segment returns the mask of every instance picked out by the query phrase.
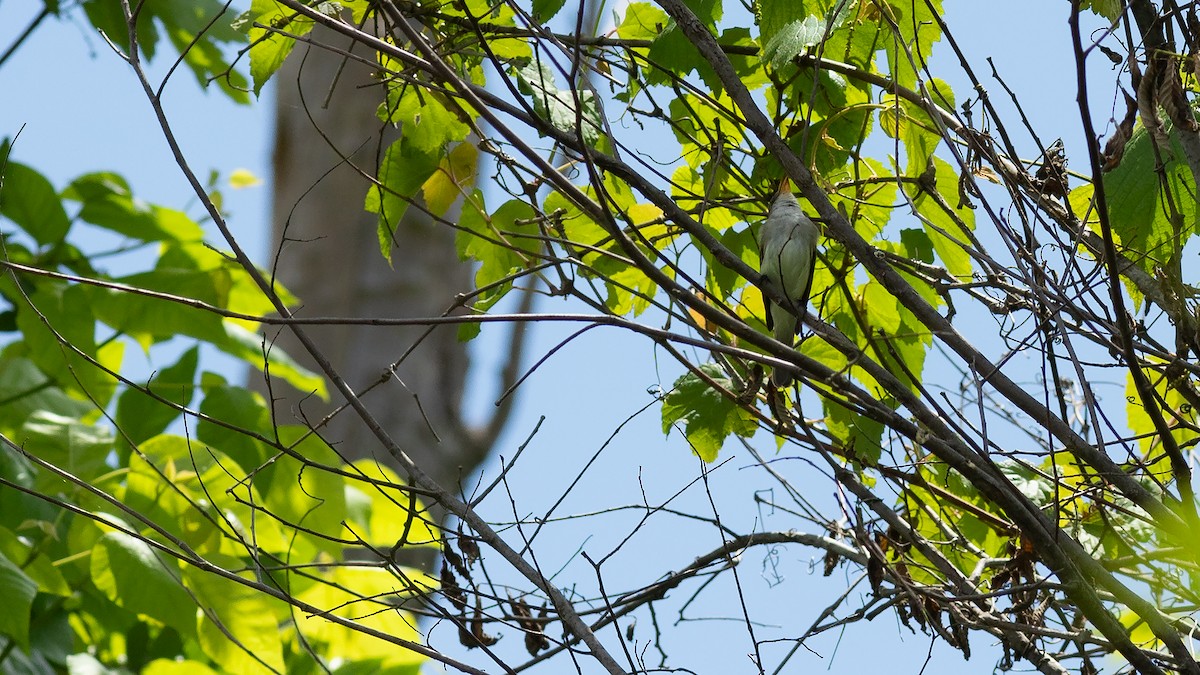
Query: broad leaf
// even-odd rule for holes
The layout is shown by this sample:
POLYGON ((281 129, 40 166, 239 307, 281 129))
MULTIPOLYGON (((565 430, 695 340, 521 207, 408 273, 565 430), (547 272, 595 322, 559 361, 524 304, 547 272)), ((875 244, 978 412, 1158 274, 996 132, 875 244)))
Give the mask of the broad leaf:
MULTIPOLYGON (((286 672, 280 624, 288 617, 281 602, 236 581, 189 566, 184 572, 187 586, 207 612, 199 616, 197 630, 199 642, 205 653, 227 672, 265 674, 286 672)), ((216 556, 215 561, 226 569, 236 569, 242 565, 239 560, 216 556)))
POLYGON ((93 583, 114 603, 134 613, 147 616, 172 627, 182 635, 186 636, 195 634, 197 606, 182 585, 179 565, 156 551, 147 543, 123 532, 110 532, 103 535, 91 550, 91 574, 93 583))
POLYGON ((148 204, 134 197, 127 182, 115 173, 99 172, 84 175, 74 180, 64 192, 63 197, 82 203, 78 218, 93 224, 132 238, 148 241, 174 240, 183 241, 199 241, 203 236, 202 228, 182 212, 155 205, 148 204))
MULTIPOLYGON (((685 436, 693 451, 705 462, 714 462, 727 437, 734 435, 746 437, 753 435, 757 428, 753 415, 737 403, 723 395, 694 373, 689 372, 679 378, 663 400, 662 415, 664 433, 669 433, 679 423, 683 423, 685 436)), ((735 395, 739 392, 738 385, 731 380, 717 364, 709 363, 700 365, 700 370, 719 386, 735 395)))
POLYGON ((379 167, 378 183, 370 187, 366 197, 364 207, 367 211, 378 214, 377 235, 382 256, 391 264, 391 254, 394 243, 394 233, 409 205, 423 185, 437 169, 440 159, 437 153, 419 148, 406 134, 388 147, 379 167))
POLYGON ((194 347, 185 352, 176 363, 154 374, 145 385, 150 394, 137 387, 128 388, 119 396, 115 418, 117 425, 123 432, 123 438, 132 444, 136 444, 164 431, 171 422, 182 414, 178 407, 186 406, 192 399, 195 387, 194 382, 198 360, 198 348, 194 347))
POLYGON ((70 222, 57 193, 50 181, 37 171, 23 164, 9 161, 0 165, 0 214, 19 226, 42 245, 57 244, 64 238, 70 226, 70 222))
POLYGON ((524 67, 515 69, 514 73, 518 79, 520 91, 531 98, 535 114, 560 131, 580 134, 586 145, 595 146, 601 138, 601 127, 599 110, 592 90, 580 87, 564 89, 557 88, 554 72, 549 64, 534 60, 524 67))
POLYGON ((0 613, 0 635, 8 636, 28 651, 29 645, 29 631, 32 605, 38 589, 38 584, 23 572, 20 567, 0 552, 0 598, 4 598, 5 610, 0 613))

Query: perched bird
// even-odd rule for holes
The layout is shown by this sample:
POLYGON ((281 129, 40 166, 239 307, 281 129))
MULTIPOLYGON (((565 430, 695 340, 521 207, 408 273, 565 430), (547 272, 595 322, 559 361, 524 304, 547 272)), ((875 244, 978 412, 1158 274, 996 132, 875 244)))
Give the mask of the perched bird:
MULTIPOLYGON (((789 179, 785 177, 775 198, 769 208, 768 215, 759 233, 760 272, 775 290, 781 292, 790 302, 791 307, 782 307, 766 299, 766 322, 775 339, 788 345, 792 345, 806 310, 812 282, 816 249, 819 233, 817 225, 804 213, 792 193, 789 179)), ((776 369, 771 376, 771 383, 777 387, 788 387, 792 381, 792 375, 776 369)))

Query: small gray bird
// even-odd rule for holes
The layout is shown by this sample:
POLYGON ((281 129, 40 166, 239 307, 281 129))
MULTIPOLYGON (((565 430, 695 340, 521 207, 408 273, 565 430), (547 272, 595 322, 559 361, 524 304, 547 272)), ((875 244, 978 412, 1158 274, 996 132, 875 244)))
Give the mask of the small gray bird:
MULTIPOLYGON (((759 233, 760 273, 790 301, 791 307, 786 309, 767 300, 766 324, 772 331, 775 339, 788 345, 792 345, 806 310, 813 277, 815 256, 819 233, 817 225, 804 213, 792 193, 789 179, 785 177, 774 200, 769 208, 768 215, 759 233)), ((792 375, 775 369, 771 376, 772 385, 782 388, 791 385, 792 375)))

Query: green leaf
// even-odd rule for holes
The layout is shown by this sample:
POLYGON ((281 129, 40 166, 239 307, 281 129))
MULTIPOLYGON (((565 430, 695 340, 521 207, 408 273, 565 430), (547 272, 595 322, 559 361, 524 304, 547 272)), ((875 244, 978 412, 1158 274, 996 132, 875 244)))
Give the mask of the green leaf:
POLYGON ((737 109, 732 100, 724 92, 710 97, 703 97, 687 94, 671 100, 669 107, 673 121, 672 128, 677 140, 683 148, 683 153, 689 165, 698 169, 708 161, 713 150, 703 141, 710 138, 721 138, 727 146, 736 146, 744 139, 743 129, 724 111, 737 109))
MULTIPOLYGON (((263 674, 287 672, 283 655, 283 644, 281 630, 281 603, 245 585, 218 575, 205 572, 189 566, 184 573, 187 585, 208 612, 200 616, 198 630, 199 642, 205 654, 229 673, 263 674)), ((222 559, 218 557, 215 562, 228 569, 236 569, 243 564, 237 559, 222 559)))
POLYGON ((407 149, 412 151, 441 157, 447 145, 464 140, 470 134, 470 127, 459 118, 448 106, 443 97, 436 93, 423 90, 410 84, 404 79, 389 85, 387 99, 378 109, 378 118, 401 126, 407 149))
MULTIPOLYGON (((971 260, 964 247, 967 240, 962 226, 974 231, 974 212, 965 206, 958 208, 959 183, 958 175, 950 165, 939 157, 935 156, 930 158, 935 167, 937 199, 924 189, 916 189, 913 201, 919 213, 928 219, 925 230, 938 256, 951 274, 959 278, 969 278, 972 272, 971 260)), ((905 190, 913 192, 914 188, 906 183, 905 190)))
POLYGON ((160 658, 152 661, 141 671, 141 675, 219 675, 219 673, 200 662, 189 660, 180 661, 164 658, 160 658))
POLYGON ((17 326, 24 335, 20 350, 10 353, 15 356, 26 356, 61 389, 82 399, 89 399, 102 406, 106 405, 115 391, 117 381, 105 368, 114 372, 118 370, 122 359, 123 345, 118 342, 109 343, 102 350, 94 340, 95 322, 89 289, 81 286, 67 286, 57 283, 40 283, 34 292, 26 296, 11 287, 11 278, 0 282, 6 289, 6 296, 13 299, 17 312, 17 326), (95 366, 88 357, 97 360, 102 367, 95 366))
MULTIPOLYGON (((75 592, 67 583, 58 567, 43 548, 29 544, 24 538, 20 538, 7 528, 0 528, 0 557, 5 557, 10 561, 20 561, 24 573, 36 583, 39 592, 65 597, 69 597, 75 592)), ((0 597, 7 597, 1 590, 0 597)))
POLYGON ((146 203, 133 197, 130 187, 122 177, 114 173, 100 172, 84 175, 74 180, 63 193, 64 198, 81 202, 82 207, 78 215, 80 219, 126 236, 145 241, 177 240, 182 241, 199 241, 203 236, 203 229, 183 212, 146 203))
POLYGON ((41 245, 52 245, 62 241, 70 226, 70 221, 64 209, 60 198, 50 181, 34 169, 9 160, 6 164, 0 163, 0 210, 0 214, 22 228, 41 245))
POLYGON ((601 138, 601 123, 599 111, 593 92, 584 88, 569 88, 561 91, 556 85, 554 72, 546 62, 532 61, 525 66, 514 70, 520 91, 531 98, 535 114, 560 131, 580 134, 587 145, 595 146, 601 138))
MULTIPOLYGON (((723 395, 695 374, 689 371, 677 380, 672 389, 663 400, 662 415, 664 433, 668 434, 677 423, 683 422, 685 436, 694 451, 703 461, 711 463, 715 460, 726 438, 731 435, 750 437, 756 430, 755 418, 751 413, 723 395)), ((736 395, 740 387, 731 380, 717 364, 708 363, 700 365, 700 370, 717 384, 736 395)))
MULTIPOLYGON (((659 8, 647 2, 631 2, 626 6, 621 24, 617 28, 617 36, 624 40, 641 40, 652 41, 658 38, 671 23, 669 16, 659 8)), ((618 100, 629 102, 635 99, 642 90, 643 80, 637 59, 631 59, 625 90, 615 94, 618 100)), ((634 47, 630 50, 641 57, 647 57, 649 48, 634 47)))
POLYGON ((809 2, 796 2, 792 0, 760 0, 757 5, 757 14, 756 18, 760 33, 760 42, 767 45, 772 41, 790 25, 804 20, 810 16, 816 18, 821 14, 824 8, 809 2))
MULTIPOLYGON (((620 38, 626 40, 652 40, 661 35, 671 21, 669 16, 655 5, 647 2, 631 2, 625 8, 621 24, 617 29, 617 33, 620 38)), ((644 52, 645 48, 634 48, 640 49, 644 52)))
MULTIPOLYGON (((129 387, 118 397, 115 419, 118 426, 129 443, 137 444, 164 431, 181 413, 178 409, 160 401, 138 387, 129 387)), ((151 393, 177 406, 186 406, 192 399, 195 387, 194 382, 198 360, 198 347, 192 347, 184 353, 176 363, 154 374, 146 385, 151 393)))
POLYGON ((541 22, 547 21, 555 16, 565 4, 565 0, 533 0, 532 6, 533 14, 535 20, 541 22))
MULTIPOLYGON (((245 78, 226 61, 224 54, 226 46, 246 41, 232 26, 234 17, 228 3, 218 0, 150 0, 138 5, 136 33, 139 46, 150 60, 155 57, 161 29, 202 86, 215 81, 232 100, 239 103, 248 103, 245 78)), ((120 4, 94 0, 82 3, 84 10, 95 27, 125 52, 130 50, 129 34, 120 4)))
POLYGON ((1000 470, 1019 491, 1036 506, 1041 507, 1048 506, 1056 502, 1055 495, 1056 489, 1050 477, 1053 473, 1043 472, 1025 464, 1012 461, 997 461, 1000 470))
MULTIPOLYGON (((1193 447, 1199 434, 1193 431, 1197 413, 1188 400, 1187 395, 1171 384, 1170 379, 1159 370, 1146 369, 1146 375, 1156 395, 1150 404, 1159 407, 1164 418, 1170 423, 1171 433, 1177 445, 1182 448, 1193 447)), ((1169 460, 1164 457, 1162 440, 1133 379, 1132 373, 1127 373, 1125 390, 1127 425, 1137 439, 1142 458, 1155 461, 1148 467, 1150 472, 1170 475, 1171 468, 1169 460)))
POLYGON ((91 575, 93 583, 112 602, 136 614, 146 616, 172 627, 183 636, 195 635, 197 606, 180 582, 180 572, 178 564, 160 555, 147 543, 133 536, 120 532, 108 532, 99 539, 91 551, 91 575))
POLYGON ((856 460, 860 466, 869 467, 876 465, 882 453, 882 440, 884 428, 881 423, 849 410, 832 398, 822 396, 821 400, 825 417, 826 429, 835 440, 843 456, 856 460))
MULTIPOLYGON (((97 317, 116 330, 134 337, 144 346, 185 335, 204 341, 231 355, 263 370, 263 337, 246 327, 257 327, 253 321, 223 318, 212 311, 193 307, 183 302, 141 295, 121 290, 92 288, 88 290, 94 299, 92 305, 97 317)), ((123 284, 202 302, 242 314, 259 315, 272 311, 274 307, 246 272, 235 263, 212 251, 195 244, 173 244, 165 250, 155 269, 119 279, 123 284)), ((268 349, 271 373, 303 391, 315 393, 323 399, 329 395, 323 378, 301 366, 280 348, 268 349)), ((275 290, 285 304, 294 300, 290 294, 278 284, 275 290)))
POLYGON ((478 149, 473 143, 465 142, 457 145, 441 161, 437 170, 422 186, 422 195, 430 212, 439 217, 444 217, 454 203, 461 198, 475 181, 478 159, 478 149))
POLYGON ((328 387, 324 376, 305 368, 278 346, 270 345, 263 335, 246 330, 234 322, 227 321, 222 324, 225 332, 224 338, 213 343, 219 349, 252 365, 260 371, 265 372, 269 371, 271 375, 288 383, 299 391, 312 394, 325 401, 329 400, 328 387), (263 359, 264 349, 268 360, 263 359))
MULTIPOLYGON (((22 530, 33 525, 44 529, 58 536, 54 523, 60 512, 45 501, 18 489, 0 489, 0 524, 14 530, 22 530)), ((36 491, 39 475, 31 461, 6 445, 0 447, 0 476, 13 485, 36 491)))
MULTIPOLYGON (((301 600, 336 616, 353 619, 357 623, 386 635, 409 640, 421 640, 421 635, 412 616, 379 600, 383 598, 403 599, 405 594, 396 594, 406 589, 399 584, 395 572, 381 567, 365 567, 335 566, 322 583, 318 583, 297 594, 301 600)), ((319 616, 297 613, 296 620, 301 632, 312 641, 325 645, 325 654, 347 658, 346 664, 335 672, 366 675, 416 675, 425 657, 319 616)), ((404 575, 421 586, 436 587, 438 582, 415 570, 404 570, 404 575)))
POLYGON ((814 16, 808 16, 803 19, 791 22, 786 25, 769 39, 763 49, 763 59, 777 69, 782 68, 795 57, 803 53, 811 46, 818 44, 826 36, 827 26, 821 18, 814 16))
POLYGON ((933 246, 927 232, 923 230, 912 228, 901 229, 901 243, 904 247, 906 257, 929 264, 933 264, 934 258, 933 246))
POLYGON ((1083 0, 1080 4, 1081 9, 1088 9, 1110 21, 1117 21, 1120 17, 1124 10, 1125 4, 1120 0, 1083 0))
POLYGON ((222 552, 244 554, 247 543, 264 551, 275 553, 285 551, 290 545, 278 521, 255 512, 252 505, 264 503, 261 495, 243 479, 248 473, 219 449, 181 436, 162 434, 139 444, 139 453, 129 456, 125 501, 128 506, 176 536, 201 555, 222 552))
POLYGON ((38 584, 23 572, 20 567, 0 552, 0 598, 4 598, 4 611, 0 613, 0 634, 8 636, 27 650, 29 649, 29 630, 33 600, 37 593, 38 584))
MULTIPOLYGON (((538 230, 533 209, 523 201, 513 199, 503 204, 491 215, 486 214, 481 191, 476 190, 464 203, 456 237, 456 247, 461 259, 473 259, 481 263, 475 277, 475 287, 483 291, 476 296, 473 309, 478 312, 485 311, 512 288, 512 281, 500 283, 503 279, 527 266, 533 260, 529 254, 539 249, 538 230)), ((479 332, 479 324, 463 324, 459 332, 460 339, 469 339, 479 332)))
POLYGON ((438 546, 440 540, 436 530, 425 515, 425 508, 420 500, 412 500, 411 493, 401 489, 405 482, 391 469, 372 459, 355 461, 354 467, 369 479, 386 483, 347 480, 346 488, 348 517, 355 525, 355 531, 372 545, 384 549, 397 545, 404 538, 404 546, 438 546), (412 510, 410 519, 410 503, 412 510))
MULTIPOLYGON (((202 242, 173 242, 164 248, 155 267, 155 271, 179 270, 200 271, 211 275, 217 305, 234 312, 256 316, 261 316, 277 312, 275 306, 246 269, 228 253, 221 252, 202 242)), ((271 281, 271 292, 286 306, 293 306, 298 301, 279 281, 271 281)), ((252 320, 227 319, 232 322, 245 328, 254 329, 258 324, 252 320)), ((258 274, 265 279, 272 279, 273 275, 259 267, 258 274)))
POLYGON ((918 175, 926 168, 931 157, 942 140, 935 124, 924 110, 907 100, 888 94, 883 101, 884 109, 880 116, 881 126, 886 134, 903 142, 905 151, 907 172, 911 175, 918 175))
POLYGON ((764 46, 762 59, 777 69, 784 67, 795 57, 805 52, 809 47, 819 44, 846 23, 851 16, 852 3, 837 3, 830 7, 825 2, 815 6, 811 3, 798 3, 793 0, 762 0, 759 5, 760 12, 759 25, 761 33, 760 41, 764 46))
MULTIPOLYGON (((1145 270, 1155 277, 1183 252, 1183 248, 1194 234, 1199 216, 1195 196, 1196 188, 1182 148, 1175 139, 1177 134, 1172 133, 1170 150, 1155 150, 1152 135, 1139 123, 1125 149, 1124 157, 1117 167, 1104 175, 1104 188, 1112 230, 1122 248, 1145 270), (1171 223, 1171 206, 1179 213, 1179 223, 1171 223), (1164 177, 1166 190, 1159 184, 1164 177)), ((1098 231, 1098 219, 1093 211, 1089 224, 1098 231)), ((1072 203, 1076 202, 1076 190, 1072 195, 1072 203)))
POLYGON ((438 167, 440 160, 439 154, 420 149, 409 140, 406 134, 388 147, 379 167, 377 184, 369 187, 364 206, 366 211, 378 214, 377 234, 382 255, 391 265, 391 251, 394 240, 393 235, 410 202, 438 167))
POLYGON ((884 331, 888 335, 894 335, 900 330, 901 320, 898 300, 879 283, 872 281, 863 285, 860 289, 861 307, 872 328, 884 331))
POLYGON ((899 86, 911 89, 918 89, 919 71, 926 65, 920 59, 929 60, 934 43, 941 39, 941 30, 936 18, 942 14, 942 0, 930 0, 926 2, 914 2, 910 0, 888 0, 881 10, 891 13, 888 22, 900 34, 881 41, 887 55, 892 77, 899 86))
MULTIPOLYGON (((709 63, 685 34, 673 21, 657 27, 651 37, 654 41, 648 52, 648 58, 655 66, 646 73, 646 81, 652 84, 669 84, 678 78, 694 72, 698 74, 708 88, 714 92, 723 92, 724 86, 709 63)), ((685 2, 702 24, 715 34, 723 11, 720 0, 689 0, 685 2)))
MULTIPOLYGON (((621 267, 605 275, 608 294, 605 304, 616 316, 638 316, 650 306, 652 298, 658 293, 658 285, 639 268, 632 265, 622 265, 621 267)), ((669 276, 673 276, 673 271, 668 268, 663 271, 669 276)))
MULTIPOLYGON (((706 261, 705 288, 716 297, 721 298, 732 297, 735 290, 746 284, 744 279, 724 265, 718 263, 706 247, 696 246, 706 261)), ((757 243, 753 231, 749 227, 740 230, 726 229, 717 239, 736 256, 757 269, 759 264, 757 243)))
POLYGON ((331 447, 309 429, 294 424, 277 428, 280 442, 290 447, 303 461, 290 454, 282 454, 274 462, 269 476, 270 485, 263 488, 268 510, 279 520, 297 525, 314 534, 297 533, 317 548, 328 553, 339 553, 342 546, 332 538, 343 538, 348 535, 343 526, 346 516, 346 503, 345 480, 337 474, 307 467, 308 463, 336 466, 341 465, 341 460, 331 447))
MULTIPOLYGON (((241 466, 256 467, 263 463, 268 457, 266 448, 258 441, 236 430, 243 429, 249 432, 265 435, 270 433, 270 412, 259 394, 244 388, 221 385, 204 386, 205 396, 200 405, 200 412, 207 418, 224 422, 229 427, 201 418, 197 424, 197 438, 204 443, 220 448, 241 466)), ((255 480, 260 480, 257 474, 255 480)))
MULTIPOLYGON (((746 87, 752 91, 766 85, 770 81, 763 66, 765 61, 757 55, 727 52, 727 56, 736 73, 746 87)), ((730 27, 722 32, 718 42, 724 47, 745 47, 750 48, 758 46, 758 42, 752 37, 749 29, 744 27, 730 27)))
POLYGON ((0 402, 0 432, 13 436, 16 429, 20 428, 34 411, 43 411, 71 418, 78 418, 96 409, 91 403, 71 398, 60 389, 27 358, 6 357, 0 359, 0 402))
POLYGON ((252 0, 250 10, 241 21, 249 27, 250 55, 250 69, 255 96, 259 95, 263 86, 282 65, 297 42, 290 36, 302 37, 311 31, 314 23, 311 19, 301 16, 272 0, 252 0), (279 31, 288 32, 291 36, 283 35, 279 31))
POLYGON ((24 448, 29 453, 54 465, 83 480, 88 480, 108 470, 104 460, 112 448, 114 436, 111 430, 84 423, 78 420, 39 410, 33 414, 18 433, 24 448))
MULTIPOLYGON (((94 298, 93 310, 97 318, 115 330, 134 338, 145 348, 155 343, 184 335, 215 343, 224 337, 223 318, 217 314, 180 302, 107 288, 90 289, 94 298)), ((217 307, 227 307, 232 280, 227 269, 205 270, 170 268, 162 268, 113 279, 119 283, 135 288, 149 290, 185 299, 198 301, 217 307)))

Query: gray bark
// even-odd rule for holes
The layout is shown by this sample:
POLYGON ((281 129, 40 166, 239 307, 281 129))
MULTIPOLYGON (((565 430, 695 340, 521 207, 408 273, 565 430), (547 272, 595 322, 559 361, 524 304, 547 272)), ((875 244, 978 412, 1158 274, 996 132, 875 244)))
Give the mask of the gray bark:
MULTIPOLYGON (((419 209, 410 207, 397 233, 390 268, 379 252, 375 216, 362 208, 369 183, 360 172, 374 176, 382 150, 397 136, 374 116, 382 95, 369 67, 318 48, 299 45, 278 75, 275 159, 272 267, 279 280, 302 300, 297 316, 384 317, 424 317, 441 315, 452 305, 455 295, 470 288, 471 267, 456 258, 453 229, 435 222, 419 209)), ((468 367, 467 347, 457 341, 454 326, 438 327, 422 340, 426 327, 385 327, 341 324, 315 327, 310 332, 356 390, 386 379, 363 399, 411 458, 452 492, 485 456, 494 434, 470 429, 461 418, 461 404, 468 367), (421 340, 389 377, 387 371, 416 341, 421 340)), ((321 429, 321 435, 349 460, 370 456, 390 465, 389 457, 352 411, 343 411, 321 429)), ((273 380, 270 389, 278 422, 316 424, 334 407, 273 380)), ((279 333, 276 344, 308 366, 311 362, 286 330, 279 333)), ((331 33, 315 30, 316 38, 343 47, 331 33)))

